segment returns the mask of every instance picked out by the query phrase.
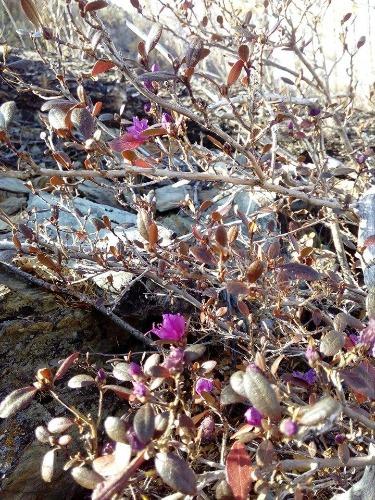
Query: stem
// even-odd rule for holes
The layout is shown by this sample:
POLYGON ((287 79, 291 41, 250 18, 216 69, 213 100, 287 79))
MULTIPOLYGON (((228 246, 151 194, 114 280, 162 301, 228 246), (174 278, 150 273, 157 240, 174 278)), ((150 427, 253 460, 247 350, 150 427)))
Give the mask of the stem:
MULTIPOLYGON (((59 171, 52 169, 41 168, 37 173, 41 175, 62 177, 67 178, 79 177, 87 179, 91 179, 97 177, 102 177, 112 179, 124 177, 127 174, 131 174, 142 175, 150 177, 174 178, 198 181, 218 182, 244 186, 259 187, 267 191, 274 192, 306 201, 315 206, 323 206, 341 211, 344 208, 338 202, 322 198, 315 198, 309 193, 305 193, 297 189, 288 188, 268 182, 260 182, 260 180, 255 178, 245 179, 238 177, 218 175, 202 172, 197 173, 193 172, 172 171, 165 169, 147 168, 124 165, 121 170, 98 171, 91 170, 59 171)), ((28 172, 20 172, 7 172, 5 176, 20 178, 27 178, 28 172)))
POLYGON ((132 475, 140 466, 145 460, 145 456, 146 450, 142 450, 133 460, 124 471, 114 478, 110 480, 100 483, 98 487, 97 486, 92 495, 92 500, 108 500, 112 499, 114 495, 122 491, 126 485, 132 475))

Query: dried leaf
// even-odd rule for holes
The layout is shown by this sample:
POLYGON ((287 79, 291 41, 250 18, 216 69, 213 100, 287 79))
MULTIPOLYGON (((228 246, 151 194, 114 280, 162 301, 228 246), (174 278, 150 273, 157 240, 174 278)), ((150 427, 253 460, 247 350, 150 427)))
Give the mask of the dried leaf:
POLYGON ((266 439, 260 443, 256 452, 256 461, 257 465, 262 467, 267 466, 271 464, 277 460, 277 457, 274 446, 270 440, 266 439))
POLYGON ((234 296, 243 295, 248 295, 249 291, 249 289, 247 285, 241 281, 235 280, 233 280, 226 283, 226 286, 228 293, 234 296))
POLYGON ((265 268, 264 264, 261 260, 257 259, 249 265, 248 270, 247 268, 246 276, 249 283, 254 283, 262 274, 265 268))
POLYGON ((215 238, 217 243, 223 247, 226 247, 228 243, 228 237, 226 229, 224 225, 221 224, 216 228, 215 233, 215 238))
POLYGON ((198 245, 190 248, 190 252, 194 257, 195 259, 204 264, 209 265, 216 266, 217 264, 217 260, 215 256, 207 246, 203 245, 198 245))
POLYGON ((187 495, 196 495, 197 491, 197 480, 193 471, 184 460, 174 453, 170 452, 171 453, 157 453, 155 459, 155 468, 162 480, 173 489, 187 495))
POLYGON ((248 45, 242 44, 238 49, 238 55, 241 60, 245 63, 248 61, 250 53, 248 45))
POLYGON ((40 263, 48 268, 53 271, 59 274, 61 271, 61 267, 47 255, 41 252, 37 252, 37 258, 40 263))
POLYGON ((151 27, 151 28, 148 34, 147 38, 145 42, 145 52, 147 55, 155 48, 159 41, 163 30, 163 28, 160 24, 156 23, 151 27))
POLYGON ((352 368, 348 369, 341 370, 340 374, 343 378, 345 382, 352 390, 365 396, 371 400, 375 400, 375 368, 371 363, 367 361, 363 361, 358 365, 352 368))
POLYGON ((365 36, 361 36, 358 42, 357 43, 357 49, 361 48, 365 43, 366 42, 366 38, 365 36))
POLYGON ((285 83, 289 85, 295 85, 295 83, 290 79, 286 77, 281 77, 281 80, 285 83))
POLYGON ((155 430, 155 415, 151 403, 146 403, 137 411, 134 417, 133 424, 134 430, 138 438, 141 442, 145 444, 149 442, 152 438, 155 430))
POLYGON ((82 134, 83 138, 87 140, 92 137, 95 131, 95 120, 89 111, 85 108, 78 107, 73 109, 70 114, 70 118, 72 123, 78 131, 82 134))
POLYGON ((84 8, 84 13, 90 12, 102 9, 108 6, 108 4, 106 1, 102 0, 94 0, 92 1, 87 3, 84 8))
POLYGON ((30 404, 38 390, 35 387, 30 386, 18 389, 10 393, 0 404, 0 418, 7 418, 13 415, 19 411, 25 408, 30 404))
POLYGON ((244 62, 242 59, 238 59, 233 65, 228 75, 227 80, 227 86, 229 87, 235 83, 239 77, 243 67, 244 67, 244 62))
POLYGON ((115 67, 115 65, 112 61, 106 60, 98 60, 95 64, 91 71, 91 75, 94 77, 97 76, 102 73, 106 72, 114 67, 115 67))
POLYGON ((36 6, 32 0, 21 0, 21 5, 22 9, 27 17, 32 23, 38 29, 41 25, 42 27, 42 22, 37 10, 36 6))
POLYGON ((95 381, 93 377, 89 375, 85 374, 79 374, 77 375, 72 377, 67 383, 68 387, 76 389, 77 388, 81 388, 89 386, 95 384, 95 381))
POLYGON ((321 279, 321 274, 309 266, 304 264, 294 263, 288 263, 278 267, 279 269, 286 272, 286 275, 289 280, 294 280, 299 279, 307 281, 315 281, 321 279))
POLYGON ((200 38, 196 37, 195 37, 189 45, 188 49, 185 56, 185 62, 188 68, 194 68, 198 63, 200 59, 201 53, 202 48, 203 50, 203 42, 200 38))
POLYGON ((251 472, 252 470, 250 457, 244 444, 238 441, 232 445, 226 460, 226 471, 227 481, 230 486, 234 496, 235 500, 247 500, 250 490, 252 482, 251 477, 251 472))

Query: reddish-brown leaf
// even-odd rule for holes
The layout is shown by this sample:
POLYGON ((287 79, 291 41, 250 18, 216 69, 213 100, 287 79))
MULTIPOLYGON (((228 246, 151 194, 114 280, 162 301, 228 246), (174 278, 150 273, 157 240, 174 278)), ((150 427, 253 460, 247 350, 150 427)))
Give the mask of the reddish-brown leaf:
POLYGON ((235 62, 232 67, 228 75, 227 82, 227 86, 229 87, 235 83, 239 77, 241 72, 244 65, 244 61, 241 59, 235 62))
POLYGON ((159 41, 162 33, 163 28, 160 24, 156 23, 155 23, 151 28, 148 34, 147 38, 145 42, 145 50, 146 54, 148 54, 155 48, 159 41))
POLYGON ((233 444, 227 457, 226 464, 226 470, 227 480, 232 490, 235 500, 247 500, 250 490, 252 481, 250 475, 252 470, 250 457, 244 444, 238 441, 233 444))
POLYGON ((56 273, 60 273, 61 269, 61 267, 52 259, 47 255, 42 252, 37 253, 37 258, 40 263, 56 273))
POLYGON ((59 380, 64 377, 64 376, 70 368, 75 362, 77 360, 79 356, 79 352, 74 352, 64 360, 58 369, 55 375, 54 380, 54 381, 59 380))
POLYGON ((217 264, 217 260, 216 258, 209 248, 203 245, 198 245, 191 248, 190 247, 190 252, 195 258, 195 259, 204 264, 209 265, 213 265, 213 266, 217 264))
POLYGON ((229 294, 236 296, 241 295, 246 295, 249 293, 249 289, 247 285, 244 283, 238 280, 233 280, 226 283, 227 290, 229 294))
POLYGON ((106 1, 102 0, 96 0, 89 2, 85 5, 84 10, 85 13, 95 11, 101 9, 102 9, 108 6, 108 4, 106 1))
POLYGON ((93 76, 98 76, 98 75, 107 71, 114 67, 115 65, 112 61, 106 60, 98 60, 92 69, 91 74, 93 76))
POLYGON ((42 23, 34 2, 31 0, 21 0, 21 5, 22 9, 27 17, 32 23, 35 27, 38 27, 42 25, 42 23))
POLYGON ((123 399, 128 400, 132 392, 131 390, 119 385, 107 385, 103 386, 103 389, 112 391, 121 399, 123 399))
POLYGON ((363 362, 353 368, 341 370, 340 373, 347 385, 354 391, 366 397, 371 400, 375 400, 375 370, 374 366, 367 361, 363 361, 363 362))
POLYGON ((285 271, 286 275, 289 280, 294 280, 299 279, 307 281, 315 281, 320 279, 321 277, 320 273, 309 266, 303 264, 295 263, 290 263, 279 266, 279 270, 285 271))
POLYGON ((244 62, 247 62, 250 54, 248 45, 242 44, 238 49, 238 55, 240 59, 244 62))

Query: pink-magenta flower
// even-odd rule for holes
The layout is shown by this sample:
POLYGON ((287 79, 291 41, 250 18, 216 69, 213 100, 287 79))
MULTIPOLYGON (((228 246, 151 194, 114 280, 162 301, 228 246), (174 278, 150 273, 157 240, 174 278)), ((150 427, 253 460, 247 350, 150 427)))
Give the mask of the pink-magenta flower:
POLYGON ((244 415, 246 420, 249 425, 254 425, 252 426, 260 427, 261 426, 262 414, 254 407, 250 407, 245 413, 244 415))
POLYGON ((148 140, 148 137, 144 136, 143 133, 148 127, 148 119, 143 119, 141 120, 137 117, 133 117, 133 125, 127 128, 127 132, 119 137, 109 142, 109 145, 113 151, 120 152, 135 149, 148 140))
POLYGON ((199 427, 200 432, 201 430, 201 435, 203 440, 207 440, 211 438, 213 435, 215 431, 215 423, 214 419, 212 415, 207 415, 202 421, 199 427))
POLYGON ((145 384, 144 384, 140 382, 133 382, 133 394, 136 396, 143 398, 147 396, 148 394, 148 390, 145 384))
POLYGON ((151 331, 161 339, 164 340, 177 342, 181 340, 185 334, 186 322, 183 316, 179 314, 163 314, 163 320, 162 324, 157 327, 154 327, 151 331))
POLYGON ((296 422, 295 422, 291 419, 284 419, 280 424, 280 430, 285 436, 290 437, 296 434, 298 430, 298 426, 296 422))
POLYGON ((195 389, 198 394, 202 394, 202 392, 210 392, 213 390, 214 386, 213 381, 209 379, 201 378, 199 378, 196 383, 195 389))
POLYGON ((132 362, 129 365, 128 373, 133 377, 136 377, 144 375, 141 367, 138 363, 132 362))
POLYGON ((319 359, 319 355, 317 351, 317 350, 310 346, 309 345, 306 349, 305 354, 306 357, 309 362, 312 363, 318 360, 319 359))
POLYGON ((183 367, 184 363, 184 350, 180 348, 178 348, 171 346, 169 355, 167 356, 162 364, 162 366, 168 369, 168 370, 177 371, 181 371, 183 367))

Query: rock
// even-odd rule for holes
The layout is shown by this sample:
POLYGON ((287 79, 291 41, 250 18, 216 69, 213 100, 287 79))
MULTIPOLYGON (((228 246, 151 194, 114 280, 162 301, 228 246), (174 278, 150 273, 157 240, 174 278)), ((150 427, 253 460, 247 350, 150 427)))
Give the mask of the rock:
POLYGON ((30 194, 30 189, 25 186, 24 182, 19 179, 15 178, 7 177, 0 177, 0 190, 9 191, 15 193, 23 193, 30 194))
POLYGON ((133 274, 128 272, 122 271, 108 271, 92 278, 92 280, 96 285, 104 290, 111 292, 120 292, 133 280, 134 276, 133 274))
MULTIPOLYGON (((62 471, 62 466, 56 468, 56 477, 50 484, 43 481, 40 475, 41 462, 44 454, 48 450, 48 446, 42 446, 39 442, 35 441, 28 446, 15 470, 9 478, 4 481, 1 496, 3 500, 38 500, 42 498, 46 500, 61 500, 63 491, 63 498, 67 500, 72 499, 79 489, 78 485, 73 481, 69 473, 62 471)), ((61 451, 58 458, 61 463, 63 456, 61 451)))
POLYGON ((160 188, 155 189, 156 203, 156 209, 160 212, 164 212, 172 209, 179 208, 184 200, 191 195, 192 188, 188 185, 189 181, 184 180, 176 183, 164 186, 160 188))
POLYGON ((48 227, 48 233, 52 236, 57 232, 48 220, 51 216, 51 206, 59 206, 59 226, 65 234, 68 241, 72 238, 67 234, 74 230, 83 229, 79 221, 84 222, 83 217, 77 217, 73 215, 74 211, 79 210, 80 214, 87 217, 87 222, 85 226, 86 233, 96 235, 97 231, 93 222, 93 218, 101 219, 105 214, 114 225, 123 225, 127 226, 136 224, 136 215, 126 211, 106 205, 97 203, 81 198, 76 198, 73 200, 68 200, 61 197, 52 195, 44 192, 41 196, 35 195, 30 197, 27 209, 33 212, 30 218, 29 225, 32 227, 36 221, 40 224, 45 223, 48 227), (68 212, 68 206, 72 213, 68 212))
POLYGON ((161 225, 176 234, 176 236, 181 236, 190 233, 194 222, 191 217, 185 216, 178 214, 170 214, 172 215, 159 218, 161 225))
POLYGON ((120 205, 117 201, 114 194, 115 188, 113 182, 108 179, 103 178, 96 182, 90 180, 86 180, 82 183, 78 185, 78 191, 87 199, 92 201, 96 203, 107 205, 115 207, 120 207, 120 205))
MULTIPOLYGON (((90 309, 75 307, 75 303, 60 299, 55 295, 18 278, 16 274, 4 269, 2 263, 6 258, 6 252, 2 252, 0 259, 0 350, 2 376, 0 380, 0 401, 13 390, 32 384, 37 369, 46 366, 56 369, 59 362, 75 351, 114 352, 122 344, 121 349, 125 349, 129 339, 123 331, 119 332, 113 324, 90 309)), ((48 421, 51 416, 56 416, 56 412, 62 411, 51 398, 43 398, 43 406, 39 402, 41 397, 37 397, 29 407, 10 418, 0 420, 0 474, 7 477, 0 497, 7 498, 47 499, 56 497, 51 495, 65 493, 58 485, 52 489, 38 479, 40 471, 40 455, 33 457, 37 450, 27 448, 33 440, 35 427, 48 421), (32 483, 34 490, 28 489, 32 483)), ((58 389, 62 393, 63 399, 69 400, 82 411, 93 408, 97 403, 97 395, 91 392, 72 394, 61 382, 58 389)), ((38 448, 43 450, 43 445, 37 444, 38 448)))
POLYGON ((26 197, 9 196, 2 201, 0 203, 0 208, 8 215, 12 215, 18 212, 24 207, 26 206, 27 202, 26 197))

